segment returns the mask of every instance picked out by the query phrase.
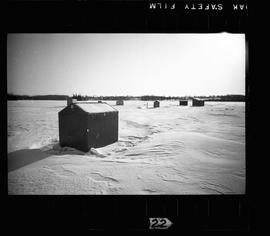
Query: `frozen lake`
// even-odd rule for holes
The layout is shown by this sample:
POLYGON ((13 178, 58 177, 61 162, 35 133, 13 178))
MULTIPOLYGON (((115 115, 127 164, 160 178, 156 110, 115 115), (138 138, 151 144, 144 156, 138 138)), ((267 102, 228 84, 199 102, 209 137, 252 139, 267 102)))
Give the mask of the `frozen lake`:
POLYGON ((152 109, 153 103, 144 101, 125 101, 124 106, 114 106, 115 101, 107 101, 119 111, 119 141, 113 144, 84 153, 71 148, 61 148, 58 144, 58 112, 65 107, 67 101, 8 101, 8 158, 16 161, 14 168, 8 170, 8 184, 9 194, 241 194, 245 193, 245 103, 237 102, 206 102, 204 107, 191 107, 191 100, 188 106, 179 106, 177 101, 161 101, 160 108, 152 109))

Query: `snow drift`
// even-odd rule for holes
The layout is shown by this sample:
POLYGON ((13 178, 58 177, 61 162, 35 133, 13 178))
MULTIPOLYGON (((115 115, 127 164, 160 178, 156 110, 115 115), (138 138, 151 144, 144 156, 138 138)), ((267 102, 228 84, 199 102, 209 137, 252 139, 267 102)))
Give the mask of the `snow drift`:
POLYGON ((179 101, 161 101, 159 108, 153 109, 144 101, 125 101, 125 106, 115 106, 115 101, 109 101, 119 112, 119 141, 103 148, 91 149, 87 154, 72 148, 58 146, 58 112, 66 106, 66 101, 8 101, 8 188, 9 194, 241 194, 245 193, 245 104, 235 102, 206 102, 204 107, 179 106, 179 101))

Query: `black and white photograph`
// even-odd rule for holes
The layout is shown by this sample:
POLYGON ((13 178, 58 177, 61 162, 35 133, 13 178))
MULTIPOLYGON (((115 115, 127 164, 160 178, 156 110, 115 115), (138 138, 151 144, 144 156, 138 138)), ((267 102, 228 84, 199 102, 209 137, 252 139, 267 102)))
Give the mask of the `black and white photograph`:
POLYGON ((246 37, 244 33, 178 33, 170 34, 136 33, 8 33, 7 38, 7 87, 8 97, 7 106, 8 194, 13 195, 170 195, 201 195, 246 194, 246 148, 245 99, 247 56, 246 37))

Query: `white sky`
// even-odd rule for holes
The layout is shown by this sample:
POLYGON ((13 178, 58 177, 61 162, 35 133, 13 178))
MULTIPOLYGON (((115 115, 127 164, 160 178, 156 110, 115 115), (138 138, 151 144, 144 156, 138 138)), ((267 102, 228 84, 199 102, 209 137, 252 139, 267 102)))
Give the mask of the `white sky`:
POLYGON ((32 95, 47 94, 62 94, 71 95, 76 92, 85 95, 162 95, 167 96, 245 94, 245 34, 219 34, 9 34, 7 45, 7 79, 8 93, 32 95))

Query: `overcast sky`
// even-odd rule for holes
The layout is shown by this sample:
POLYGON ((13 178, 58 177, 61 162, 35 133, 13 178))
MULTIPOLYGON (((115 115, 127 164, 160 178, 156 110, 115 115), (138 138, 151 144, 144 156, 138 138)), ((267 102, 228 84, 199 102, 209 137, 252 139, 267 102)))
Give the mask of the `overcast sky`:
POLYGON ((60 94, 71 95, 76 92, 85 95, 151 95, 184 96, 239 94, 245 94, 245 34, 231 34, 223 33, 221 34, 9 34, 7 46, 7 79, 8 93, 31 95, 50 94, 60 94))

